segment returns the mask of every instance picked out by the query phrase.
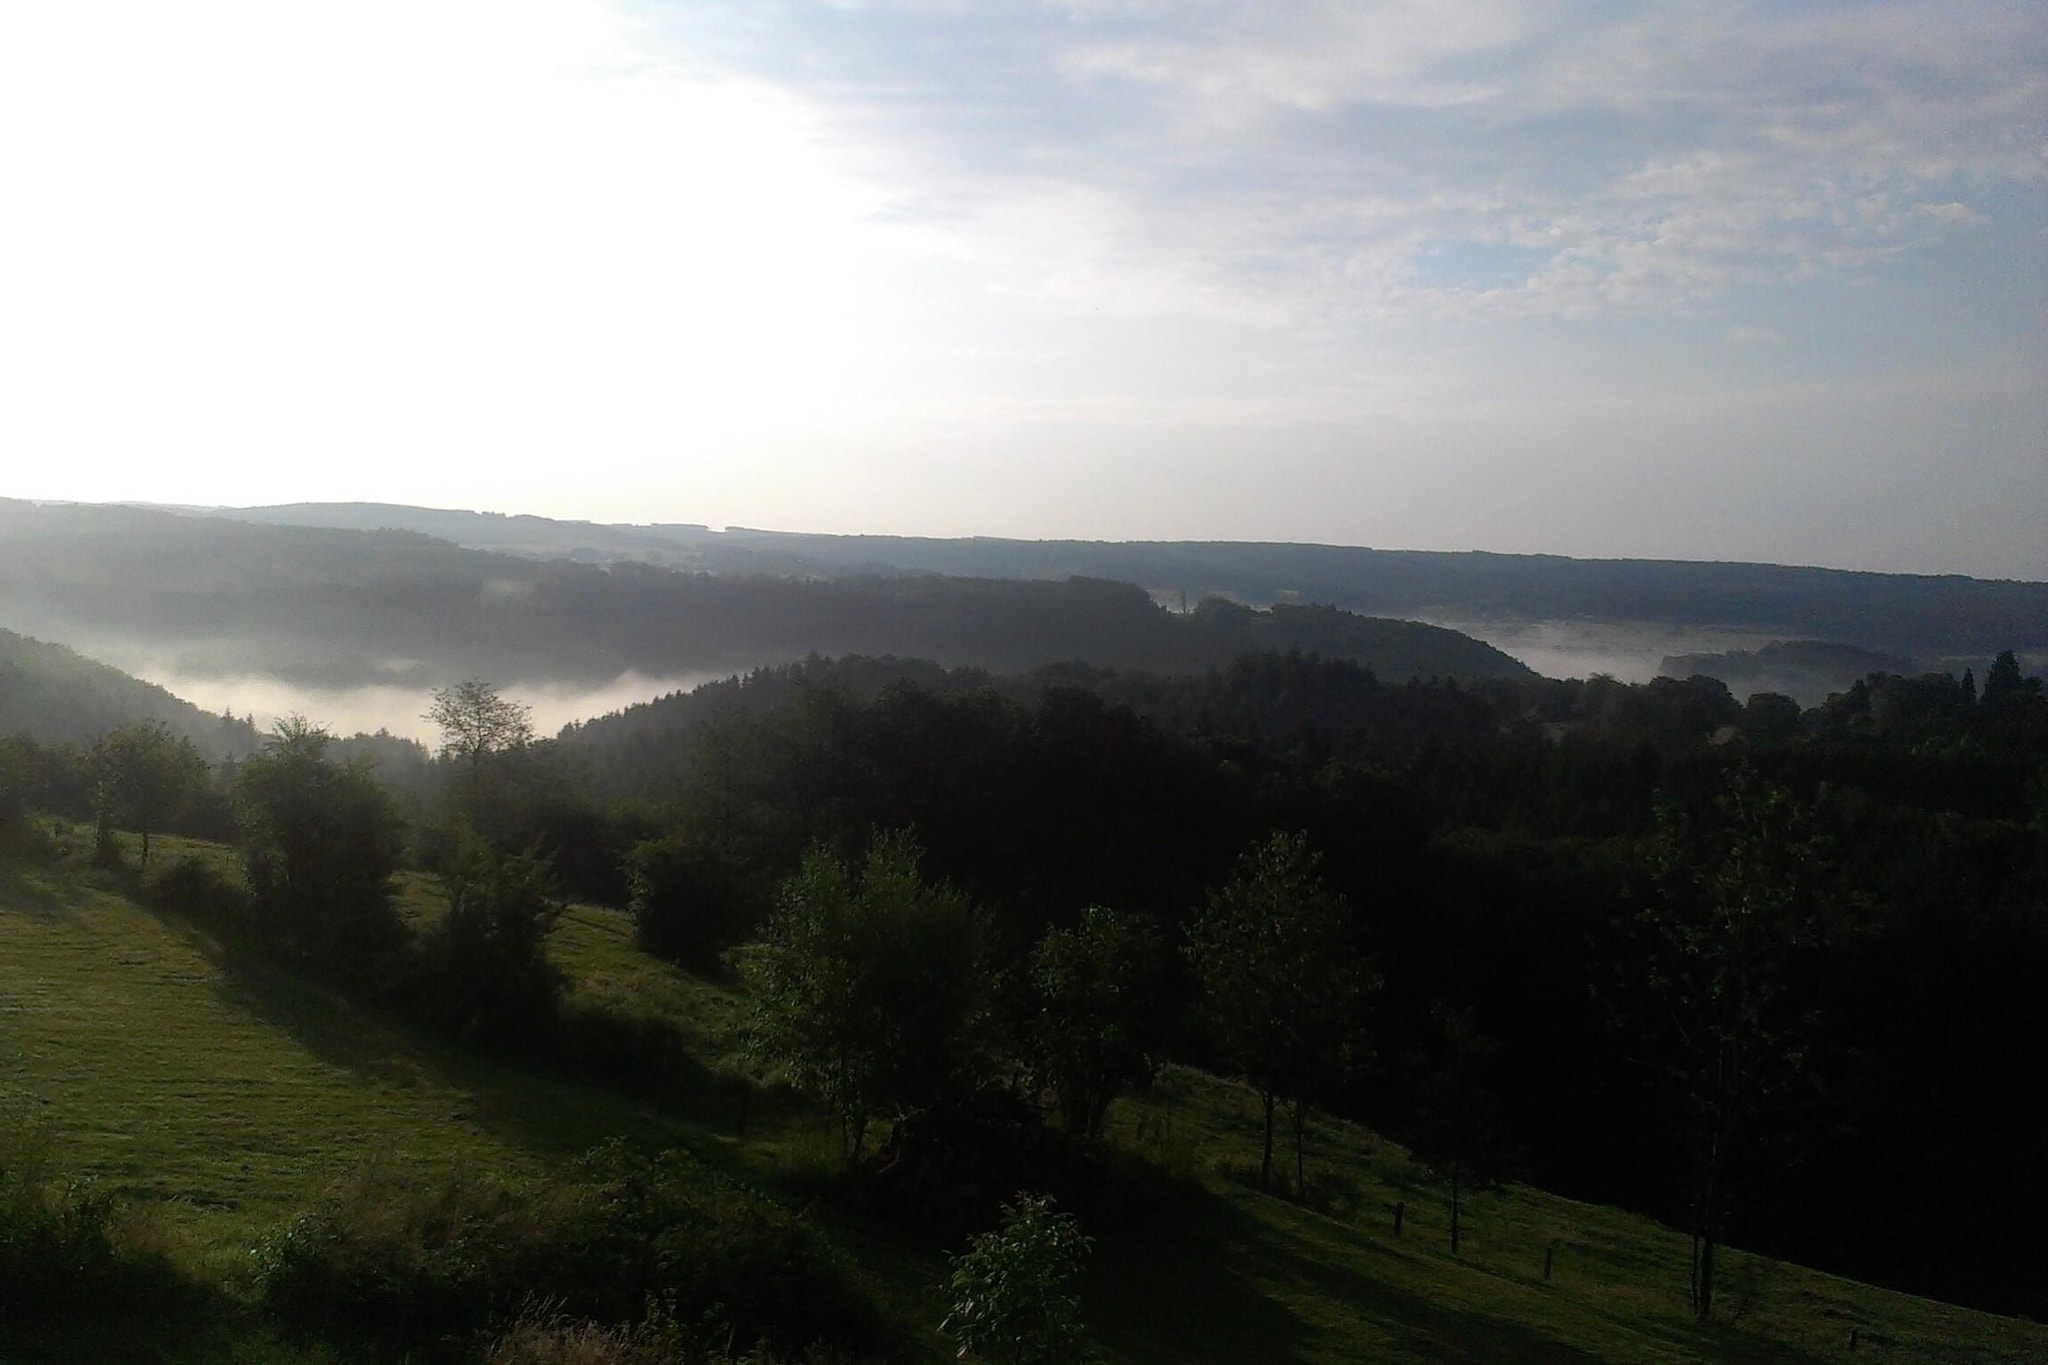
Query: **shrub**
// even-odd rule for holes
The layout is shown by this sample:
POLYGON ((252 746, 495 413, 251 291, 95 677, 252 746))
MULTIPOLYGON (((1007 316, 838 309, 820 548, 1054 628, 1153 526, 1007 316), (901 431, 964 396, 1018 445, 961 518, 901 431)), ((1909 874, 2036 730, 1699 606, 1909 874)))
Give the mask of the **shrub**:
POLYGON ((612 1005, 572 999, 560 1012, 556 1023, 554 1053, 557 1062, 579 1077, 599 1082, 663 1108, 682 1106, 702 1097, 710 1088, 710 1076, 689 1049, 676 1023, 659 1015, 624 1012, 612 1005))
MULTIPOLYGON (((732 1331, 713 1322, 690 1327, 678 1322, 667 1303, 650 1303, 647 1317, 637 1324, 612 1326, 570 1318, 546 1305, 528 1305, 508 1329, 489 1343, 483 1365, 776 1365, 776 1358, 757 1348, 735 1356, 732 1331)), ((836 1365, 851 1358, 828 1351, 808 1351, 803 1358, 805 1365, 836 1365)))
POLYGON ((963 1102, 936 1106, 902 1117, 855 1188, 857 1200, 876 1217, 924 1232, 949 1245, 959 1245, 974 1229, 989 1227, 1020 1188, 1055 1192, 1069 1204, 1088 1200, 1096 1192, 1097 1174, 1088 1154, 1071 1134, 1045 1126, 1034 1109, 1006 1090, 990 1088, 963 1102))
POLYGON ((563 910, 547 860, 538 854, 504 855, 477 841, 466 845, 443 877, 448 894, 448 910, 426 931, 422 941, 423 985, 430 1014, 467 1040, 500 1045, 539 1036, 554 1022, 563 977, 546 956, 546 940, 563 910))
POLYGON ((999 1229, 976 1236, 968 1252, 954 1258, 949 1285, 954 1308, 940 1327, 961 1342, 961 1352, 1022 1365, 1067 1365, 1080 1357, 1081 1329, 1078 1301, 1068 1289, 1093 1246, 1071 1215, 1054 1212, 1051 1198, 1020 1196, 1015 1206, 1006 1206, 999 1229))
POLYGON ((535 1349, 634 1345, 633 1333, 580 1332, 571 1319, 611 1329, 640 1320, 649 1302, 661 1303, 676 1321, 723 1328, 719 1338, 790 1353, 818 1343, 864 1350, 880 1339, 880 1317, 863 1291, 809 1228, 746 1192, 729 1187, 683 1153, 647 1160, 614 1143, 587 1157, 570 1184, 539 1192, 451 1177, 438 1183, 405 1185, 372 1168, 258 1247, 259 1283, 267 1305, 295 1328, 420 1352, 461 1355, 491 1323, 511 1318, 544 1296, 564 1318, 552 1329, 529 1322, 525 1341, 535 1349))
POLYGON ((185 1287, 160 1249, 139 1244, 135 1226, 108 1194, 89 1181, 65 1176, 50 1158, 48 1140, 37 1130, 23 1123, 0 1124, 0 1324, 65 1318, 81 1312, 153 1314, 185 1287))
POLYGON ((512 1276, 516 1248, 537 1234, 512 1190, 471 1180, 458 1173, 435 1185, 407 1185, 373 1165, 357 1173, 316 1208, 265 1238, 254 1251, 265 1304, 292 1327, 322 1335, 362 1338, 394 1345, 437 1345, 447 1354, 481 1327, 495 1309, 519 1293, 512 1276))
POLYGON ((636 942, 645 951, 707 976, 721 972, 724 952, 753 933, 762 916, 762 899, 744 870, 734 859, 679 830, 663 837, 635 845, 626 861, 628 908, 634 922, 636 942))
POLYGON ((251 905, 246 890, 231 881, 214 863, 198 855, 186 854, 146 875, 141 886, 141 897, 154 907, 192 921, 221 927, 246 925, 251 905))

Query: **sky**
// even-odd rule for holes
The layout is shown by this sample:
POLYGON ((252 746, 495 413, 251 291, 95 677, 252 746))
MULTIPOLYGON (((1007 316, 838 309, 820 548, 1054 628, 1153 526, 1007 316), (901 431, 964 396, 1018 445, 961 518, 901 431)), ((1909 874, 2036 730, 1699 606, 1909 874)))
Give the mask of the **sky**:
POLYGON ((1623 5, 1619 3, 1009 0, 354 0, 349 4, 56 0, 0 6, 0 496, 240 505, 364 499, 580 518, 928 535, 1256 540, 1795 563, 2048 580, 2048 5, 2017 3, 1623 5))

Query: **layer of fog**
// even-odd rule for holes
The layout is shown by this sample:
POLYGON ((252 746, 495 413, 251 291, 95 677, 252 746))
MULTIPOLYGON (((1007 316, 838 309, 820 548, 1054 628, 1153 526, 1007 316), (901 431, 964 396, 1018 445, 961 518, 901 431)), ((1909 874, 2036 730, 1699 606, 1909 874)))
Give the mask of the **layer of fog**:
MULTIPOLYGON (((265 730, 286 715, 299 714, 339 734, 385 732, 430 743, 439 738, 425 714, 432 702, 432 688, 424 685, 354 685, 322 687, 309 682, 249 674, 221 674, 185 660, 110 641, 96 641, 88 653, 154 683, 205 710, 251 718, 265 730)), ((1581 678, 1602 675, 1637 684, 1656 677, 1668 656, 1758 649, 1783 636, 1728 628, 1578 620, 1481 620, 1433 615, 1422 620, 1481 639, 1550 678, 1581 678)), ((664 675, 628 671, 600 685, 577 682, 513 682, 499 685, 503 694, 530 707, 537 735, 552 736, 569 723, 589 719, 728 676, 727 670, 664 675)), ((1809 704, 1830 690, 1809 679, 1787 679, 1782 688, 1809 704)))
MULTIPOLYGON (((432 702, 432 687, 382 684, 321 687, 307 682, 249 674, 226 675, 186 666, 190 661, 116 648, 110 661, 207 711, 251 718, 265 730, 287 715, 299 714, 337 734, 384 732, 429 743, 438 741, 438 731, 424 716, 432 702)), ((1625 682, 1644 682, 1658 675, 1661 660, 1671 655, 1757 648, 1779 637, 1737 630, 1581 621, 1483 621, 1437 618, 1428 621, 1481 639, 1551 678, 1581 678, 1604 674, 1625 682)), ((728 676, 727 671, 655 676, 631 670, 599 686, 580 682, 500 683, 501 694, 530 707, 537 735, 552 736, 569 723, 589 719, 728 676)))
POLYGON ((1603 674, 1628 683, 1646 683, 1660 674, 1662 661, 1669 656, 1757 649, 1784 636, 1725 628, 1575 620, 1476 620, 1425 616, 1426 623, 1456 630, 1488 643, 1549 678, 1586 678, 1603 674))
MULTIPOLYGON (((258 727, 266 730, 287 715, 298 714, 338 735, 383 732, 432 744, 439 741, 439 732, 425 716, 434 699, 432 688, 377 685, 327 689, 260 676, 207 676, 182 673, 159 662, 145 661, 130 671, 207 711, 252 718, 258 727)), ((499 686, 500 695, 529 706, 536 734, 548 738, 571 722, 585 720, 729 676, 725 673, 697 673, 657 677, 630 670, 599 686, 577 683, 510 683, 499 686)))

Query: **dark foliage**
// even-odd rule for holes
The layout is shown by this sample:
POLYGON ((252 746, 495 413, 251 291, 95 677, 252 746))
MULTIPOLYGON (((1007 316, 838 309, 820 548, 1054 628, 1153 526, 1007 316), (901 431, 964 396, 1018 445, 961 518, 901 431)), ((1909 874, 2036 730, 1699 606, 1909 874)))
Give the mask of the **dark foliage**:
POLYGON ((415 1359, 463 1359, 480 1331, 543 1298, 576 1318, 607 1324, 639 1322, 652 1300, 687 1324, 715 1319, 737 1340, 793 1355, 817 1344, 865 1354, 882 1343, 881 1318, 855 1277, 810 1228, 759 1198, 724 1182, 680 1152, 649 1159, 615 1142, 588 1157, 572 1183, 543 1193, 452 1178, 437 1186, 406 1188, 369 1171, 267 1240, 258 1250, 259 1284, 267 1306, 295 1329, 415 1359))
MULTIPOLYGON (((1871 676, 1809 712, 1781 697, 1739 701, 1713 679, 1386 684, 1352 662, 1278 653, 1179 678, 1069 665, 1010 680, 890 661, 817 662, 760 673, 565 736, 602 787, 653 796, 631 773, 663 767, 684 829, 721 832, 732 855, 766 876, 794 868, 807 839, 857 851, 875 829, 915 824, 931 870, 991 909, 996 966, 1018 982, 1048 928, 1073 929, 1091 903, 1149 915, 1172 937, 1261 829, 1306 830, 1332 889, 1373 910, 1371 944, 1381 983, 1369 1039, 1388 1060, 1439 1050, 1441 1004, 1499 1047, 1487 1087, 1528 1176, 1555 1189, 1687 1221, 1685 1143, 1631 1035, 1612 1028, 1608 998, 1617 979, 1643 971, 1642 944, 1621 931, 1651 885, 1660 803, 1703 817, 1738 763, 1786 791, 1835 850, 1814 893, 1860 909, 1855 926, 1800 962, 1799 997, 1817 1022, 1802 1047, 1810 1080, 1725 1232, 1745 1244, 2006 1310, 2048 1311, 2038 1289, 2048 1272, 2030 1229, 2048 1218, 2048 1193, 2029 1154, 2048 1142, 2048 1061, 2012 1040, 2043 1035, 2039 981, 2048 957, 2048 701, 2006 667, 1989 706, 1954 678, 1871 676), (635 764, 604 775, 612 753, 635 764)), ((1412 1131, 1433 1097, 1420 1076, 1392 1067, 1322 1077, 1317 1101, 1396 1131, 1412 1131)), ((1190 1018, 1186 974, 1170 970, 1161 986, 1167 1018, 1190 1018)), ((1199 1038, 1167 1037, 1169 1055, 1215 1066, 1224 1059, 1199 1038)))
POLYGON ((845 1189, 856 1206, 881 1220, 925 1234, 948 1246, 963 1245, 970 1233, 994 1224, 1003 1204, 1022 1190, 1055 1194, 1066 1206, 1087 1206, 1100 1179, 1099 1170, 1072 1136, 1043 1125, 1035 1111, 1006 1089, 990 1088, 960 1099, 931 1106, 902 1117, 868 1163, 848 1176, 845 1189))
POLYGON ((122 1236, 121 1213, 112 1194, 98 1184, 68 1176, 52 1158, 47 1140, 34 1128, 0 1115, 0 1334, 7 1328, 62 1321, 80 1314, 117 1318, 149 1318, 198 1297, 198 1292, 156 1248, 138 1248, 122 1236))
POLYGON ((499 1047, 537 1040, 553 1025, 563 980, 546 954, 546 941, 564 907, 550 865, 538 853, 504 855, 477 841, 466 846, 442 877, 447 897, 446 911, 422 934, 413 989, 421 1012, 470 1042, 499 1047))
POLYGON ((636 941, 646 951, 705 975, 720 974, 725 952, 751 935, 766 911, 766 900, 755 877, 732 855, 704 841, 689 830, 678 829, 665 836, 635 845, 627 859, 628 909, 633 919, 636 941))
POLYGON ((282 723, 263 753, 241 765, 236 777, 243 832, 242 852, 257 933, 276 950, 320 970, 340 974, 359 973, 398 948, 404 935, 392 901, 391 880, 400 863, 403 830, 388 798, 363 767, 338 765, 327 755, 330 735, 296 718, 282 723))

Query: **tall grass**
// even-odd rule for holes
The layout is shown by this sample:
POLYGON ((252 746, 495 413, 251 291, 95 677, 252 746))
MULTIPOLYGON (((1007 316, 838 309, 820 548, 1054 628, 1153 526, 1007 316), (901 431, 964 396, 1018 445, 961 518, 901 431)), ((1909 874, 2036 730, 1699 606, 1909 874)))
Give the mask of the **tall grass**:
POLYGON ((58 1320, 79 1313, 120 1316, 152 1313, 191 1296, 193 1289, 174 1268, 160 1226, 144 1213, 124 1207, 95 1182, 68 1173, 54 1156, 51 1138, 39 1124, 19 1116, 0 1117, 0 1327, 58 1320))

